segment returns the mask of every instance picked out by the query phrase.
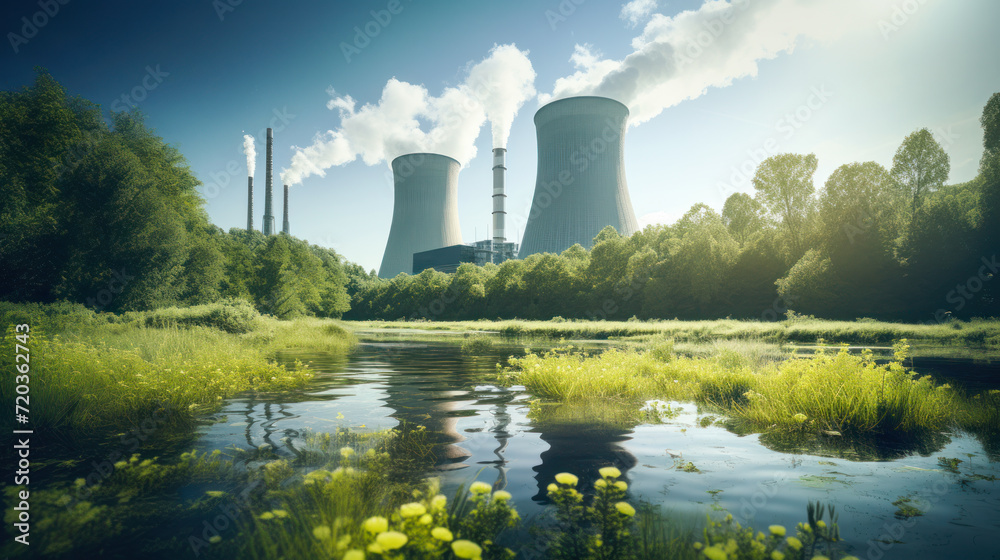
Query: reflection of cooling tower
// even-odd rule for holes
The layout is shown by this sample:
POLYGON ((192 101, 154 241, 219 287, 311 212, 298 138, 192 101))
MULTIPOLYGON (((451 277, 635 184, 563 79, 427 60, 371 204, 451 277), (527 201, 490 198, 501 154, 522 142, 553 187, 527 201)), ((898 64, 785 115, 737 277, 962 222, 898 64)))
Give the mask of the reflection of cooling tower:
POLYGON ((394 181, 394 206, 392 222, 379 274, 383 278, 392 278, 401 272, 412 273, 414 253, 462 243, 457 206, 457 182, 460 164, 452 158, 438 154, 416 153, 397 157, 392 162, 394 181))
POLYGON ((629 236, 638 229, 628 192, 624 170, 623 143, 629 111, 626 106, 612 99, 588 96, 566 98, 547 104, 536 112, 534 120, 536 126, 538 153, 536 184, 531 208, 519 252, 520 259, 538 252, 559 253, 577 243, 590 249, 594 237, 606 226, 611 225, 622 235, 629 236))

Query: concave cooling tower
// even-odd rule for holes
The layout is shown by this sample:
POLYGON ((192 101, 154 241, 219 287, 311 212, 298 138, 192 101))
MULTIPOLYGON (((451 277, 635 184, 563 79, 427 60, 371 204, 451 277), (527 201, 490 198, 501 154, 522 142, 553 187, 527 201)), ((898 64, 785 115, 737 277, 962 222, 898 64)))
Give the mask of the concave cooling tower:
POLYGON ((628 192, 624 169, 623 143, 629 111, 625 105, 610 98, 583 96, 557 100, 542 107, 535 113, 538 152, 536 184, 531 207, 520 247, 519 258, 542 252, 559 253, 577 243, 590 249, 594 237, 606 226, 611 225, 621 234, 627 236, 635 232, 638 228, 628 192))
POLYGON ((428 153, 416 153, 398 156, 391 163, 394 180, 394 206, 391 226, 379 272, 381 278, 393 278, 401 272, 412 273, 414 253, 462 243, 457 204, 457 189, 460 164, 454 159, 443 155, 428 153))

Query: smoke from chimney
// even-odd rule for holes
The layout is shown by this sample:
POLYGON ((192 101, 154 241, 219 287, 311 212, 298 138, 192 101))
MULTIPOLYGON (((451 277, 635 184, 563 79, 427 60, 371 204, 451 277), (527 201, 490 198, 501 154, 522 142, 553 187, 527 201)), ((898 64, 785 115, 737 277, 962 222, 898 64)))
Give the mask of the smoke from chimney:
POLYGON ((283 233, 290 235, 289 226, 289 185, 285 183, 284 188, 283 213, 283 233))
POLYGON ((494 147, 504 147, 515 115, 520 107, 536 93, 534 86, 535 72, 526 52, 513 45, 498 45, 491 50, 488 57, 471 67, 465 80, 455 87, 447 87, 435 98, 423 85, 415 85, 393 78, 387 81, 377 102, 360 105, 349 95, 340 95, 333 88, 327 89, 332 98, 327 102, 328 109, 339 112, 340 126, 323 134, 317 133, 310 146, 295 148, 290 167, 281 171, 282 182, 295 185, 310 175, 325 176, 326 169, 352 162, 359 157, 369 166, 409 153, 436 153, 453 157, 463 166, 476 155, 475 141, 487 119, 491 122, 494 147))
POLYGON ((272 211, 272 152, 273 134, 271 128, 267 128, 266 137, 266 150, 265 205, 262 230, 265 235, 270 235, 274 234, 274 219, 272 211))

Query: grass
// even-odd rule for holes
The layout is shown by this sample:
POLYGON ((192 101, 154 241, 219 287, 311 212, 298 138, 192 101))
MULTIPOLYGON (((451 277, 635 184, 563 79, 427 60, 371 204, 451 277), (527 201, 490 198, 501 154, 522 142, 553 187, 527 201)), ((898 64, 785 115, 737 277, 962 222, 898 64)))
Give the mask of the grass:
POLYGON ((667 354, 662 345, 654 345, 647 351, 613 349, 596 356, 588 357, 565 350, 511 359, 511 366, 500 371, 501 382, 524 385, 530 393, 545 400, 566 403, 631 403, 636 407, 648 399, 692 401, 720 410, 744 430, 874 437, 884 440, 914 438, 958 427, 994 440, 1000 430, 996 405, 1000 404, 1000 391, 992 391, 971 397, 946 384, 941 385, 907 370, 902 364, 906 354, 905 343, 898 346, 894 362, 879 366, 868 351, 858 355, 849 353, 846 348, 832 352, 822 348, 812 357, 798 357, 774 363, 753 354, 749 356, 726 350, 712 357, 684 357, 667 354))
POLYGON ((767 343, 814 343, 819 339, 837 343, 890 345, 904 337, 915 344, 953 345, 1000 349, 1000 320, 951 321, 938 324, 911 324, 886 322, 863 319, 856 321, 834 321, 802 317, 797 317, 786 321, 772 322, 727 319, 698 321, 662 320, 658 321, 527 321, 521 320, 436 322, 426 321, 364 321, 351 323, 359 328, 436 330, 441 331, 490 331, 509 337, 518 337, 582 339, 645 338, 661 335, 681 343, 741 339, 750 339, 767 343))
MULTIPOLYGON (((300 347, 343 352, 353 344, 353 336, 333 320, 303 319, 286 322, 257 316, 252 318, 253 330, 238 335, 230 324, 209 326, 187 321, 166 321, 164 316, 217 317, 247 316, 244 309, 221 303, 209 310, 206 305, 189 312, 172 310, 122 315, 96 314, 80 306, 49 306, 0 304, 0 313, 8 327, 0 346, 0 361, 13 372, 15 348, 14 324, 25 323, 32 327, 27 346, 30 350, 30 422, 34 428, 55 430, 71 435, 109 433, 151 421, 183 421, 203 407, 214 407, 224 399, 245 391, 281 391, 306 384, 313 375, 304 364, 279 365, 274 357, 281 348, 300 347)), ((18 380, 13 376, 0 377, 0 398, 12 402, 18 380)))

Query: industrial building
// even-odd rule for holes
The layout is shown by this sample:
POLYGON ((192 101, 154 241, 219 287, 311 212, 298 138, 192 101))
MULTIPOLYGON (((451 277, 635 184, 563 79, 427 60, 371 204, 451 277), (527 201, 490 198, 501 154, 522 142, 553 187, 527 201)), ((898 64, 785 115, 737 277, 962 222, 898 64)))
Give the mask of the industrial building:
POLYGON ((271 235, 275 233, 274 228, 274 218, 272 210, 272 154, 273 134, 271 128, 267 128, 266 132, 265 185, 265 204, 262 231, 265 235, 271 235))
POLYGON ((542 252, 559 253, 577 243, 590 249, 594 237, 606 226, 611 225, 625 237, 637 232, 638 226, 628 193, 624 168, 623 148, 629 110, 624 104, 608 98, 591 96, 562 98, 544 106, 535 113, 538 158, 535 190, 519 253, 519 258, 542 252))
POLYGON ((432 268, 440 272, 451 273, 456 272, 461 263, 472 263, 480 266, 490 263, 499 264, 507 260, 516 258, 518 247, 517 243, 508 243, 494 244, 492 239, 478 241, 474 243, 449 246, 416 253, 413 256, 412 274, 417 274, 426 269, 432 268))
POLYGON ((444 155, 427 153, 413 153, 397 157, 391 163, 394 182, 394 199, 393 216, 385 249, 378 275, 383 278, 392 278, 402 272, 413 273, 413 255, 422 251, 462 244, 457 202, 457 190, 460 165, 457 160, 444 155))

